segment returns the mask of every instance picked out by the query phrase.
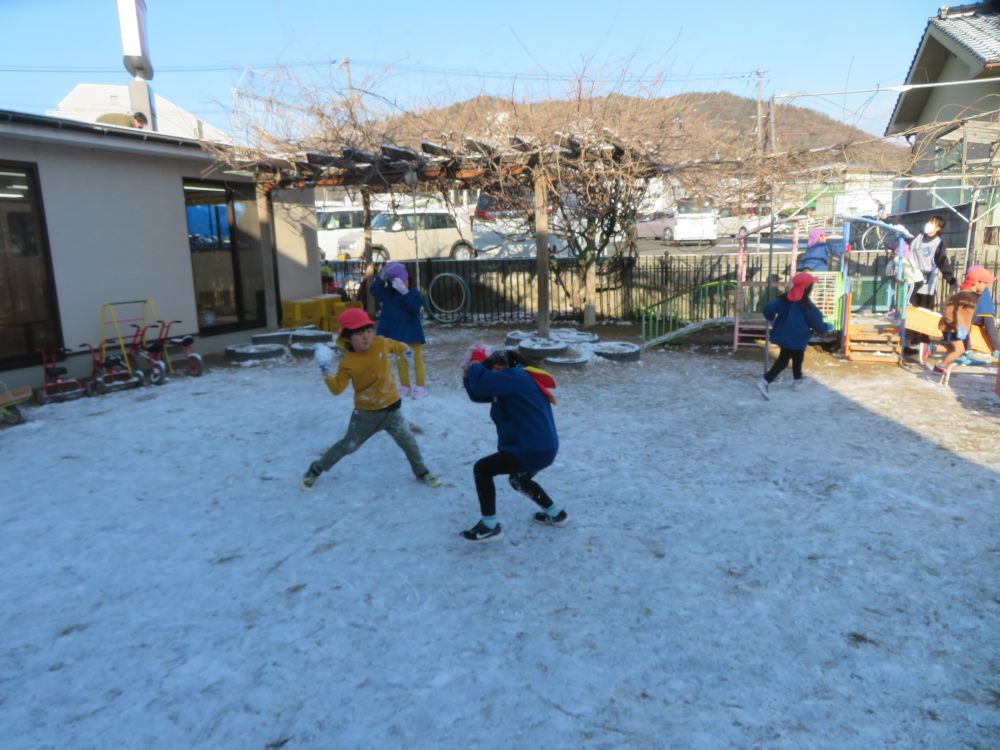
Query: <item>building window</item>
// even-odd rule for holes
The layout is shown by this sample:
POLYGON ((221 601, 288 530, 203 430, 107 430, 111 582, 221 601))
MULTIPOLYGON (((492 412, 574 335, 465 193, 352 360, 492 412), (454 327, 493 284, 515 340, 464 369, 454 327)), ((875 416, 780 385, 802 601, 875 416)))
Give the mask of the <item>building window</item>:
POLYGON ((51 261, 46 240, 36 172, 33 166, 0 162, 0 369, 19 367, 41 361, 37 349, 50 350, 62 346, 61 333, 56 309, 51 261))
POLYGON ((252 185, 186 180, 183 184, 196 299, 201 334, 220 333, 237 328, 265 325, 263 262, 261 252, 255 193, 252 185))

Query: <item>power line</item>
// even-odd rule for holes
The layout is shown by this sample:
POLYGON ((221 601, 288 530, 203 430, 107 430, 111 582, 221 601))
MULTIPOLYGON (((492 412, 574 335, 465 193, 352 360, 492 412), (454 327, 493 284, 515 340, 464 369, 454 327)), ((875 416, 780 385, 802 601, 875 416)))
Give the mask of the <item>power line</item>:
MULTIPOLYGON (((483 70, 427 66, 366 60, 351 59, 352 65, 364 68, 397 70, 405 72, 462 77, 508 79, 514 78, 527 81, 546 81, 569 82, 579 80, 597 83, 603 82, 634 83, 679 82, 746 79, 754 76, 754 71, 735 73, 695 73, 673 76, 660 75, 640 76, 624 76, 619 75, 595 76, 483 70)), ((292 61, 287 63, 237 64, 204 64, 184 66, 167 66, 156 68, 158 73, 199 73, 237 71, 249 68, 262 70, 269 69, 296 68, 338 65, 341 61, 330 58, 321 61, 313 60, 292 61)), ((20 74, 114 74, 123 72, 120 67, 70 66, 0 65, 0 72, 20 74)))

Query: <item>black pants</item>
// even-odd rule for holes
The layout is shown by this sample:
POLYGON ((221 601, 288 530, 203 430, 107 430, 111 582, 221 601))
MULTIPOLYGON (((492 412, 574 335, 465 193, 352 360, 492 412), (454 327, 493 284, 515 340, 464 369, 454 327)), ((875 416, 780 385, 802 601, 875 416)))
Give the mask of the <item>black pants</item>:
POLYGON ((498 452, 480 459, 474 466, 474 478, 482 516, 496 516, 496 510, 494 477, 501 475, 509 475, 509 482, 514 489, 526 495, 544 510, 554 504, 542 487, 532 480, 536 472, 528 471, 513 454, 506 452, 498 452))
POLYGON ((774 363, 765 376, 765 380, 770 384, 788 365, 791 361, 793 372, 793 379, 798 380, 802 378, 802 367, 806 350, 792 350, 781 347, 780 352, 774 363))

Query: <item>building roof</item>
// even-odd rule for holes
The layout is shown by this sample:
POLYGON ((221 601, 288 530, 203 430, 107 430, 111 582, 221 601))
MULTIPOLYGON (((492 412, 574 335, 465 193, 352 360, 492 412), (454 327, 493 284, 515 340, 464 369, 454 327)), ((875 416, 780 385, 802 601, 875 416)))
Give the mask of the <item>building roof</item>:
POLYGON ((56 143, 117 151, 135 152, 153 156, 185 157, 210 162, 214 159, 197 140, 128 127, 124 127, 4 110, 0 110, 0 138, 9 138, 15 140, 56 143))
MULTIPOLYGON (((131 115, 129 90, 126 85, 85 83, 76 85, 71 92, 59 102, 57 108, 46 111, 46 115, 85 122, 96 122, 100 116, 109 113, 131 115)), ((169 100, 155 93, 153 97, 156 111, 157 132, 168 135, 228 144, 233 139, 228 134, 201 120, 169 100)))
MULTIPOLYGON (((992 0, 988 2, 951 7, 942 6, 936 16, 930 18, 910 65, 905 84, 923 84, 940 82, 943 69, 951 54, 969 66, 968 80, 993 78, 1000 74, 1000 2, 992 0)), ((932 89, 916 89, 902 92, 899 96, 885 132, 887 136, 896 135, 913 126, 927 101, 932 89)))
POLYGON ((982 3, 942 9, 937 16, 929 19, 929 27, 934 27, 965 49, 984 65, 1000 61, 1000 3, 982 3))

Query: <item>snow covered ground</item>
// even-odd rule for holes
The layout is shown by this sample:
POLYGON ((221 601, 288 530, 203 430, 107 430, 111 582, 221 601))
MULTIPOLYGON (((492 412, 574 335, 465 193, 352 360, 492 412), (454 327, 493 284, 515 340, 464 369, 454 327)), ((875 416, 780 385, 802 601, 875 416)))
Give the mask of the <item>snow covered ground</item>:
POLYGON ((457 536, 478 518, 470 465, 496 446, 487 408, 465 398, 455 364, 474 338, 501 343, 504 331, 429 328, 429 398, 404 404, 429 465, 445 482, 438 490, 416 484, 398 447, 381 434, 303 493, 297 481, 309 463, 344 432, 351 397, 331 398, 310 360, 215 369, 199 379, 177 377, 165 385, 28 410, 26 424, 0 430, 3 482, 0 510, 0 743, 6 748, 707 748, 995 748, 1000 746, 1000 594, 998 583, 1000 409, 985 376, 954 376, 952 390, 900 368, 863 368, 810 351, 805 372, 814 379, 799 393, 779 380, 770 403, 751 384, 760 371, 760 353, 695 352, 688 348, 646 353, 638 364, 605 362, 557 372, 562 453, 538 479, 571 514, 565 529, 531 524, 532 503, 500 484, 497 505, 507 533, 500 544, 473 546, 457 536))

